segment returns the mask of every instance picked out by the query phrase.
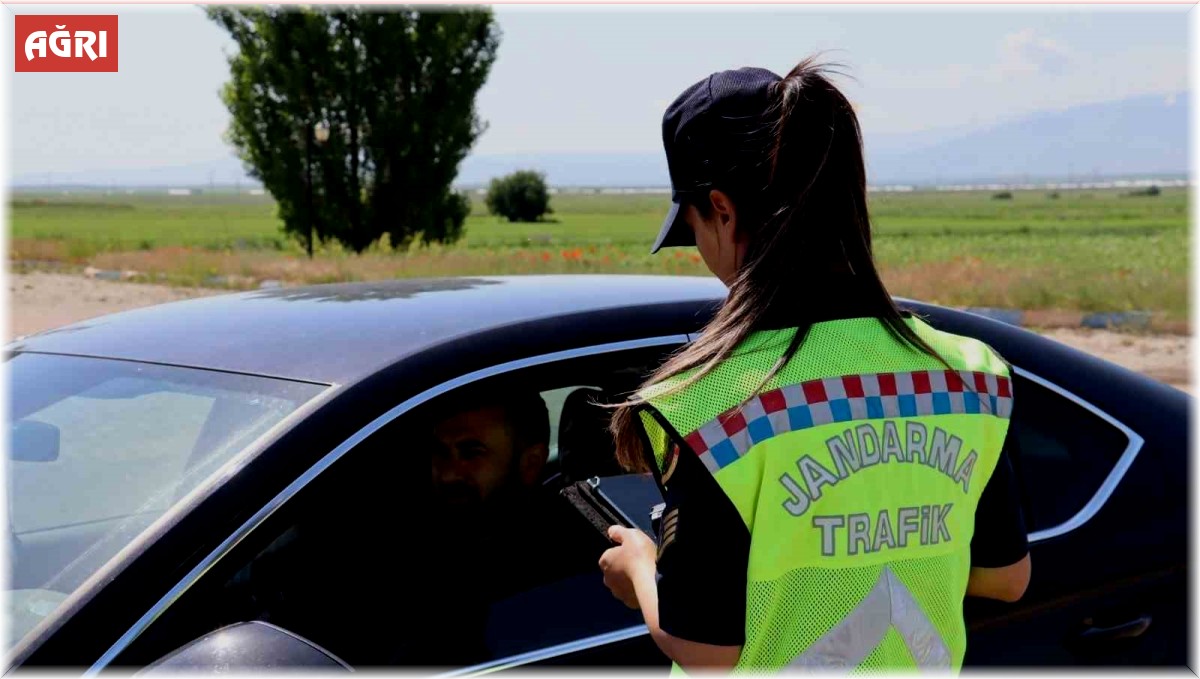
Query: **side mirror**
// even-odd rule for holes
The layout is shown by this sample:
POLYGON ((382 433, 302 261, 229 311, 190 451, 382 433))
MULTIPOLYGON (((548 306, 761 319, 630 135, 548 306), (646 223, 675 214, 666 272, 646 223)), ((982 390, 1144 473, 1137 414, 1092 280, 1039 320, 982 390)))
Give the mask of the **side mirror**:
POLYGON ((202 674, 221 674, 259 670, 285 671, 301 669, 323 671, 353 671, 344 661, 314 643, 286 630, 262 621, 251 621, 234 624, 214 631, 182 647, 144 668, 136 675, 185 673, 202 674))
POLYGON ((30 420, 21 420, 11 424, 10 455, 12 460, 27 462, 50 462, 58 459, 60 447, 60 431, 58 427, 46 423, 30 420))

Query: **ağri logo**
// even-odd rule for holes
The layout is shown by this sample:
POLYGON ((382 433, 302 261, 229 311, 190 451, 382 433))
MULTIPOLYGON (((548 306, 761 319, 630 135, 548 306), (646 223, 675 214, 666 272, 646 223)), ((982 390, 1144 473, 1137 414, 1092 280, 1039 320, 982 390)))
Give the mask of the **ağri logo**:
POLYGON ((17 72, 117 72, 117 15, 16 15, 16 48, 15 63, 17 72))
POLYGON ((78 31, 74 33, 75 47, 74 55, 71 50, 71 32, 64 30, 68 27, 64 24, 55 26, 57 30, 48 36, 46 31, 36 31, 27 37, 25 43, 26 60, 31 61, 37 56, 42 58, 46 56, 47 43, 49 39, 51 52, 60 57, 81 57, 85 55, 94 62, 98 57, 107 57, 107 31, 99 31, 99 55, 92 49, 97 41, 97 33, 90 31, 78 31))

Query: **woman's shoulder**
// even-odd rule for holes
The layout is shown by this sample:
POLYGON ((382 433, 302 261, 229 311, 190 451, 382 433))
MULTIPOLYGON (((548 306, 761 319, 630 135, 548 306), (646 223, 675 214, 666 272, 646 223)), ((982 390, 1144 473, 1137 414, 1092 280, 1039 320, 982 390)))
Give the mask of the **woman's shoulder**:
POLYGON ((910 323, 919 336, 923 339, 943 357, 959 368, 1007 375, 1010 371, 1010 365, 999 352, 990 345, 976 338, 953 333, 935 328, 918 317, 913 317, 910 323))

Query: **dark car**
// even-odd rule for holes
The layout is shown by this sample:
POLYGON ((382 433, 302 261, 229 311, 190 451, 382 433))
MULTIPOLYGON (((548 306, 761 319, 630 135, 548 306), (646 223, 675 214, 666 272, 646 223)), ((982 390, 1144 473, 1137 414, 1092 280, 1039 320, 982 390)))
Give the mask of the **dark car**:
MULTIPOLYGON (((612 599, 595 564, 604 539, 567 504, 512 531, 547 546, 549 556, 575 548, 578 558, 529 568, 507 597, 485 601, 468 595, 474 583, 500 579, 511 556, 502 549, 447 566, 436 549, 444 516, 430 503, 429 460, 417 443, 430 406, 465 389, 537 389, 550 409, 554 448, 543 485, 552 492, 580 480, 616 474, 602 406, 629 392, 658 364, 702 328, 726 293, 717 280, 679 277, 552 276, 402 281, 266 290, 186 301, 107 316, 22 339, 8 346, 12 446, 9 467, 10 667, 107 668, 363 667, 391 663, 468 671, 537 665, 667 666, 636 613, 612 599)), ((1172 664, 1187 662, 1187 505, 1189 397, 1182 392, 1027 331, 962 311, 904 302, 938 328, 982 339, 1014 365, 1014 418, 1034 574, 1026 595, 1015 604, 968 599, 967 665, 1172 664)))

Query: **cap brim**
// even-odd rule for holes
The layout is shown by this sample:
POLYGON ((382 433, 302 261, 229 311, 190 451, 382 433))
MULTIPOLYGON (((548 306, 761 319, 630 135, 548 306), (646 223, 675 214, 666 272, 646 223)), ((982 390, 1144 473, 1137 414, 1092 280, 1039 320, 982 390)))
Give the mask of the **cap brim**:
POLYGON ((651 254, 657 253, 663 247, 691 246, 695 245, 694 233, 684 218, 681 204, 674 199, 668 213, 665 218, 659 234, 651 250, 651 254))

